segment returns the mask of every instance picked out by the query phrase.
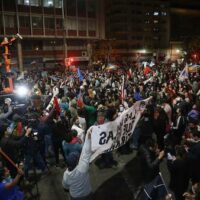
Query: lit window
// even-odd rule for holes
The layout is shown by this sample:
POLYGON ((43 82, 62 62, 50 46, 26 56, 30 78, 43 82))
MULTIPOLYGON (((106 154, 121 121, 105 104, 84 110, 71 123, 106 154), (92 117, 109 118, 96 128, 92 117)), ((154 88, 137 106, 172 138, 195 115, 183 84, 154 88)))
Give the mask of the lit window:
POLYGON ((29 0, 31 6, 41 6, 41 2, 38 0, 29 0))
POLYGON ((58 8, 62 8, 62 0, 55 0, 55 7, 58 8))
POLYGON ((166 16, 168 14, 165 12, 161 12, 161 13, 162 16, 166 16))
POLYGON ((154 12, 153 14, 154 16, 158 16, 159 14, 159 12, 154 12))
POLYGON ((29 5, 29 0, 25 0, 24 4, 27 5, 29 5))
POLYGON ((46 7, 52 7, 54 5, 53 0, 43 0, 43 6, 46 7))
POLYGON ((48 6, 53 6, 53 1, 48 1, 48 6))
POLYGON ((158 23, 158 20, 155 20, 153 21, 155 25, 156 24, 158 23))

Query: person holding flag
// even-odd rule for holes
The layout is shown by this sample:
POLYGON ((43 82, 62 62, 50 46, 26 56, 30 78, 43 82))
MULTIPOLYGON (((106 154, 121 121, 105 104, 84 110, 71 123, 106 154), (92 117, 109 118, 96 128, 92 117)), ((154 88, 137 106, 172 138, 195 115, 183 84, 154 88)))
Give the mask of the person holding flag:
POLYGON ((1 162, 0 164, 0 194, 1 200, 6 200, 11 199, 22 200, 24 199, 24 195, 23 192, 20 191, 18 186, 17 185, 19 182, 24 173, 21 168, 18 168, 17 174, 13 180, 10 176, 10 172, 5 166, 4 168, 1 162))
POLYGON ((189 78, 189 74, 188 65, 186 64, 185 68, 182 70, 179 76, 179 81, 184 81, 184 80, 189 78))
POLYGON ((91 137, 92 129, 93 128, 89 129, 87 133, 85 142, 82 151, 81 155, 77 152, 73 152, 69 154, 69 155, 66 159, 67 167, 66 171, 64 173, 62 182, 63 186, 65 189, 69 189, 70 197, 71 195, 71 200, 92 200, 92 191, 89 174, 89 168, 90 158, 92 154, 91 147, 91 137))
POLYGON ((79 79, 79 81, 83 81, 84 79, 84 77, 79 67, 78 67, 77 71, 77 75, 79 79))

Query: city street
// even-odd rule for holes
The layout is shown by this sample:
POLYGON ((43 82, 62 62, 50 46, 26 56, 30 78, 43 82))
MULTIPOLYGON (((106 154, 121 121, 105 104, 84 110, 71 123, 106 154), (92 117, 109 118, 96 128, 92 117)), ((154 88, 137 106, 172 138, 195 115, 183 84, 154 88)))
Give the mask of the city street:
MULTIPOLYGON (((127 188, 127 185, 123 185, 125 178, 121 176, 121 172, 125 171, 129 168, 134 165, 136 152, 135 150, 132 154, 126 155, 115 155, 116 160, 119 162, 117 168, 103 169, 99 169, 93 162, 90 167, 90 172, 92 187, 94 192, 95 200, 102 200, 100 199, 108 200, 112 198, 116 200, 129 200, 132 196, 130 185, 127 188), (125 167, 125 165, 130 162, 129 166, 125 167), (118 188, 119 187, 122 189, 118 190, 118 188), (125 195, 125 197, 122 196, 125 195)), ((62 178, 64 169, 52 167, 50 175, 46 176, 39 181, 38 185, 40 196, 40 200, 50 200, 48 199, 55 200, 69 200, 68 192, 65 192, 62 186, 62 178)), ((165 181, 168 183, 169 179, 168 172, 166 168, 166 163, 164 160, 161 166, 161 170, 164 176, 165 181)), ((132 177, 137 178, 138 174, 132 174, 132 177)), ((34 188, 34 194, 36 191, 34 188)), ((131 173, 130 176, 131 178, 131 173)))
POLYGON ((200 200, 200 11, 200 0, 0 0, 0 189, 0 200, 188 200, 200 200))

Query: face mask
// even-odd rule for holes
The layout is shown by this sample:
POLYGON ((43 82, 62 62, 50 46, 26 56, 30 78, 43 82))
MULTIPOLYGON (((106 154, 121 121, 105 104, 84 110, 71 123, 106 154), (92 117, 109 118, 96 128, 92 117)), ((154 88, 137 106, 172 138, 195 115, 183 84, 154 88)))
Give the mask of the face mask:
POLYGON ((98 117, 98 119, 97 120, 99 125, 102 124, 104 124, 105 118, 103 117, 98 117))
POLYGON ((12 179, 10 175, 4 179, 4 182, 7 183, 11 183, 12 181, 12 179))
POLYGON ((124 110, 124 109, 121 105, 119 108, 120 112, 123 112, 124 110))
POLYGON ((146 117, 144 119, 145 122, 149 121, 149 119, 150 118, 146 117))
POLYGON ((184 100, 189 103, 191 101, 189 100, 191 99, 187 98, 184 100))

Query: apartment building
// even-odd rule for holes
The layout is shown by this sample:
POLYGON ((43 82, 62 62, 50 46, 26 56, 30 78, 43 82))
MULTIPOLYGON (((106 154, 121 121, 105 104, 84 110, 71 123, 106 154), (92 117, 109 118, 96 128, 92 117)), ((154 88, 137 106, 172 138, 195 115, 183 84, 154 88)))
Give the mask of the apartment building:
POLYGON ((18 33, 23 36, 23 40, 19 40, 11 46, 11 55, 13 59, 18 58, 18 64, 21 65, 27 66, 34 63, 34 65, 42 65, 53 62, 63 63, 64 58, 68 57, 80 58, 81 61, 88 60, 88 45, 94 41, 102 40, 105 37, 104 10, 103 0, 26 0, 1 0, 0 5, 0 38, 8 37, 9 38, 18 33))

